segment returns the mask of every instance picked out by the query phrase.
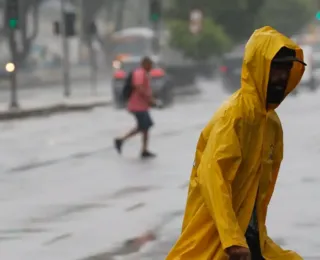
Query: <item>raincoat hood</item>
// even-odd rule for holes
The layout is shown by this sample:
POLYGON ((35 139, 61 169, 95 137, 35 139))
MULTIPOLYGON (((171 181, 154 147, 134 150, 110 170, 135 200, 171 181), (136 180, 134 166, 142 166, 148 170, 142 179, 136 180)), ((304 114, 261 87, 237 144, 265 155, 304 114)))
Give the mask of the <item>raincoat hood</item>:
MULTIPOLYGON (((303 61, 303 50, 295 43, 293 41, 269 26, 266 26, 259 29, 255 30, 247 43, 245 48, 244 59, 242 67, 241 82, 241 88, 243 92, 252 93, 258 96, 259 102, 264 110, 266 107, 267 90, 269 79, 270 69, 272 60, 281 48, 285 47, 294 50, 298 59, 303 61)), ((305 70, 304 65, 298 62, 294 62, 291 71, 285 95, 286 96, 297 86, 301 79, 305 70)))

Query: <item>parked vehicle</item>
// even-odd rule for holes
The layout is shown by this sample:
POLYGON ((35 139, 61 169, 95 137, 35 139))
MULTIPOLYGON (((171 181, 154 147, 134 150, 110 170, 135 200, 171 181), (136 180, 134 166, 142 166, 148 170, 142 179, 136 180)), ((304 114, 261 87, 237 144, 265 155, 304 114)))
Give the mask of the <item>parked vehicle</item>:
POLYGON ((313 76, 317 85, 320 83, 320 52, 314 52, 313 55, 313 76))
POLYGON ((304 55, 304 60, 307 65, 305 68, 305 71, 303 76, 301 80, 299 85, 300 85, 297 89, 298 92, 301 87, 305 88, 307 88, 311 91, 315 91, 318 87, 315 76, 315 67, 313 55, 314 55, 313 48, 312 46, 308 45, 302 45, 301 48, 303 49, 304 55))
POLYGON ((222 83, 223 87, 227 92, 232 93, 239 89, 240 87, 240 80, 242 68, 243 56, 244 47, 240 46, 242 47, 238 48, 231 52, 224 55, 222 59, 220 68, 220 72, 222 79, 222 83))

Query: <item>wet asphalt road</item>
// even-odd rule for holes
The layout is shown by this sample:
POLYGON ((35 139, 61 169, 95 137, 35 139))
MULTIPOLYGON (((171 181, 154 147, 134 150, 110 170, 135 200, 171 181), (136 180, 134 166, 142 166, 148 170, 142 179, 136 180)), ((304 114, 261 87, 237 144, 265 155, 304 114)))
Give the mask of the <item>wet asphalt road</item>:
MULTIPOLYGON (((0 255, 1 259, 20 260, 72 260, 87 259, 98 260, 121 259, 125 260, 146 259, 163 259, 178 235, 186 196, 186 185, 189 178, 195 146, 200 130, 226 96, 222 91, 218 82, 203 82, 201 86, 203 93, 196 97, 187 97, 181 100, 173 107, 162 111, 152 111, 157 125, 152 132, 151 148, 160 155, 153 161, 141 162, 138 157, 140 146, 139 137, 126 144, 123 157, 119 157, 112 148, 112 141, 115 136, 124 132, 135 121, 123 111, 116 111, 111 108, 97 109, 90 113, 62 115, 44 119, 0 123, 0 255), (152 234, 141 242, 124 243, 132 238, 140 237, 148 231, 152 234), (87 258, 99 254, 103 256, 87 258)), ((320 228, 320 211, 317 206, 318 202, 320 178, 318 174, 318 161, 320 150, 320 124, 318 119, 320 94, 311 95, 303 92, 300 96, 289 98, 279 110, 285 133, 285 158, 276 191, 270 207, 268 218, 269 234, 284 246, 296 250, 304 255, 320 259, 320 240, 317 235, 320 228)))

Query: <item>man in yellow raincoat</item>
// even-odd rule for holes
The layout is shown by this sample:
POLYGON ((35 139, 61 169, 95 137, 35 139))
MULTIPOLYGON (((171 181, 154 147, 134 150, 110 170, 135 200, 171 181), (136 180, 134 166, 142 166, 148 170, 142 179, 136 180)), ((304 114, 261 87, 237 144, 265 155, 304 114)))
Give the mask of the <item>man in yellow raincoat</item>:
POLYGON ((274 110, 298 84, 304 72, 303 50, 291 40, 270 27, 266 26, 255 31, 248 42, 245 49, 241 78, 241 88, 222 105, 201 133, 198 142, 190 182, 182 230, 180 237, 168 255, 166 260, 248 260, 299 260, 304 259, 293 251, 284 250, 279 246, 268 236, 266 228, 266 218, 268 206, 273 193, 283 155, 283 134, 280 120, 274 110))

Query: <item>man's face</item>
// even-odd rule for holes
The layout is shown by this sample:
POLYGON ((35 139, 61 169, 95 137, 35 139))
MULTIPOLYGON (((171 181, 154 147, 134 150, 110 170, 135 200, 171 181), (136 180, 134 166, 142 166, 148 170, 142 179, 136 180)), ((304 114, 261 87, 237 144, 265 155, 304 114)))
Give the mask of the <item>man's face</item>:
POLYGON ((283 100, 285 96, 285 92, 290 75, 290 72, 292 67, 292 63, 287 63, 285 64, 272 64, 270 72, 268 88, 267 93, 267 103, 269 104, 273 104, 277 105, 281 103, 283 100))
POLYGON ((291 66, 285 66, 281 67, 273 66, 271 68, 269 80, 269 84, 275 84, 283 82, 287 82, 289 78, 290 74, 291 66))
POLYGON ((146 71, 149 72, 151 71, 152 67, 152 62, 148 61, 147 61, 145 62, 144 62, 143 66, 146 71))

